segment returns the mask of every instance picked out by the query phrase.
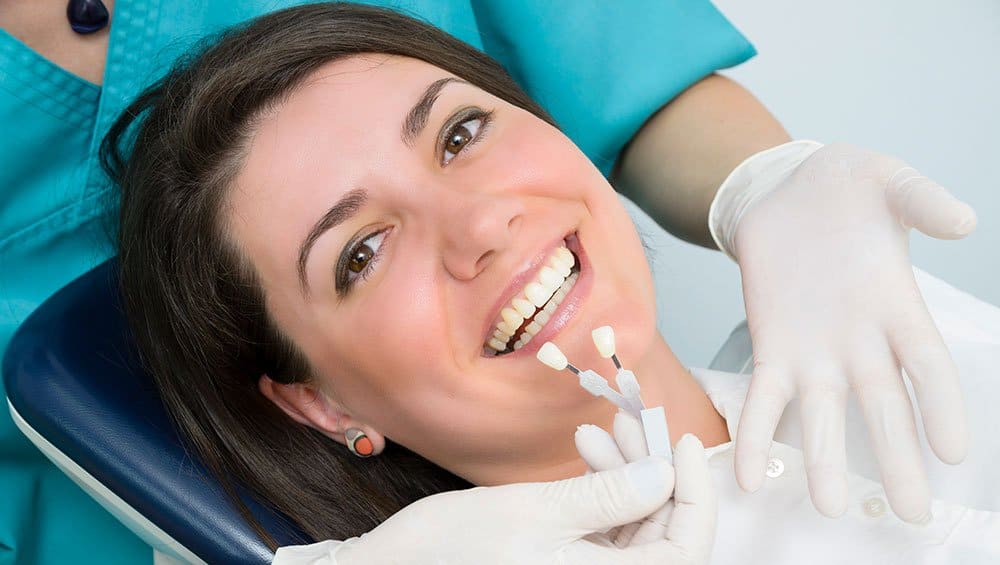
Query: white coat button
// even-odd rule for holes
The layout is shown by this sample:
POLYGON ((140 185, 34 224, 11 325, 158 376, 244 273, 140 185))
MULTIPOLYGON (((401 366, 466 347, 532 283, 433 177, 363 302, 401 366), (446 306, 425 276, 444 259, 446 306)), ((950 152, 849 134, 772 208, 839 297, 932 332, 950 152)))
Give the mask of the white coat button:
POLYGON ((766 475, 771 478, 776 478, 782 475, 784 471, 784 464, 782 460, 777 458, 772 458, 768 461, 766 471, 766 475))
POLYGON ((866 515, 875 518, 884 515, 886 511, 886 502, 882 499, 875 496, 864 501, 863 508, 866 515))

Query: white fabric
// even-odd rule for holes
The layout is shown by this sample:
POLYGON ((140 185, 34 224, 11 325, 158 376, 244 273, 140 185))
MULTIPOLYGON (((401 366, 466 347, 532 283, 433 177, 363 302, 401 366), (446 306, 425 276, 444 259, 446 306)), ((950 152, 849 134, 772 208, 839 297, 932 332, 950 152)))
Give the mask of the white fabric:
POLYGON ((307 545, 287 546, 278 549, 271 565, 337 565, 336 555, 337 551, 345 542, 333 540, 328 540, 307 545))
MULTIPOLYGON (((879 480, 878 467, 870 450, 865 422, 856 405, 849 406, 847 433, 849 475, 847 512, 839 518, 826 518, 816 512, 810 501, 800 443, 801 434, 797 406, 789 406, 779 424, 769 457, 781 461, 772 465, 762 488, 752 495, 742 490, 735 481, 732 442, 708 449, 709 461, 719 498, 719 516, 712 564, 770 564, 954 564, 983 565, 1000 563, 1000 481, 996 481, 1000 459, 1000 377, 996 376, 1000 359, 1000 309, 979 300, 916 268, 916 280, 959 370, 970 423, 970 451, 966 461, 954 467, 938 462, 923 439, 923 428, 917 421, 933 498, 931 522, 925 526, 910 525, 893 515, 879 480)), ((728 425, 731 437, 735 438, 750 376, 705 369, 690 369, 728 425)))

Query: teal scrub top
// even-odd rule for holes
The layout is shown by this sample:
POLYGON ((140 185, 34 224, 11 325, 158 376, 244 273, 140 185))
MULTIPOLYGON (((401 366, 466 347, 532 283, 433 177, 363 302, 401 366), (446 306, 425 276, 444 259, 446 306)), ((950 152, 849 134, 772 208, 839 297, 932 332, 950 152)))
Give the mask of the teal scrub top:
MULTIPOLYGON (((0 355, 19 323, 50 294, 115 253, 109 236, 113 220, 111 186, 99 167, 97 152, 100 140, 118 114, 137 93, 160 76, 193 43, 232 24, 300 2, 273 0, 226 2, 163 0, 119 0, 114 7, 103 87, 96 86, 52 64, 0 29, 0 292, 0 355)), ((637 0, 629 3, 520 0, 378 0, 365 2, 392 8, 429 22, 498 59, 606 175, 620 151, 647 118, 691 84, 714 71, 743 62, 756 51, 708 0, 637 0)), ((41 456, 17 430, 5 409, 0 417, 0 563, 142 563, 152 561, 151 551, 41 456)))

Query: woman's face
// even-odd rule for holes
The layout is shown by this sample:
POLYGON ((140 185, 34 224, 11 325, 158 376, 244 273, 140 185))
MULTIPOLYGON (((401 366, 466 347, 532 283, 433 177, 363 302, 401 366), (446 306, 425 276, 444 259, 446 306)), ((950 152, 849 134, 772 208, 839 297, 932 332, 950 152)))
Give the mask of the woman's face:
POLYGON ((554 341, 575 365, 611 369, 609 361, 598 358, 590 339, 592 328, 613 325, 622 359, 638 359, 656 336, 651 278, 635 228, 608 182, 568 138, 546 122, 428 63, 403 57, 368 55, 339 60, 322 67, 257 123, 246 158, 223 211, 228 234, 258 272, 269 310, 280 329, 302 350, 314 369, 311 384, 339 412, 335 418, 361 423, 476 483, 500 482, 496 468, 514 464, 522 478, 544 478, 559 455, 577 460, 571 441, 578 423, 606 422, 614 407, 582 391, 572 373, 554 371, 536 360, 535 353, 544 341, 554 341), (566 273, 552 257, 568 244, 579 278, 544 323, 527 329, 506 311, 533 281, 537 302, 547 298, 566 273), (503 318, 516 338, 536 329, 537 335, 517 350, 495 356, 489 344, 503 318))

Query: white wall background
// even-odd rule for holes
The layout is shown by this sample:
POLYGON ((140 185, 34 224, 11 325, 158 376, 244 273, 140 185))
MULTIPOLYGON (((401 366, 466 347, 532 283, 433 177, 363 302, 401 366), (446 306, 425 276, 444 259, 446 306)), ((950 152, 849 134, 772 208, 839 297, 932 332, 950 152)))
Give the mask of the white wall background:
MULTIPOLYGON (((914 231, 911 236, 913 264, 991 303, 1000 304, 1000 0, 766 0, 713 0, 717 7, 751 40, 760 52, 753 60, 723 73, 744 85, 768 106, 793 137, 848 142, 900 157, 968 203, 978 212, 979 228, 963 241, 937 241, 914 231)), ((661 330, 684 364, 706 366, 733 326, 744 317, 738 269, 721 255, 675 240, 662 249, 654 269, 660 283, 661 330)))

